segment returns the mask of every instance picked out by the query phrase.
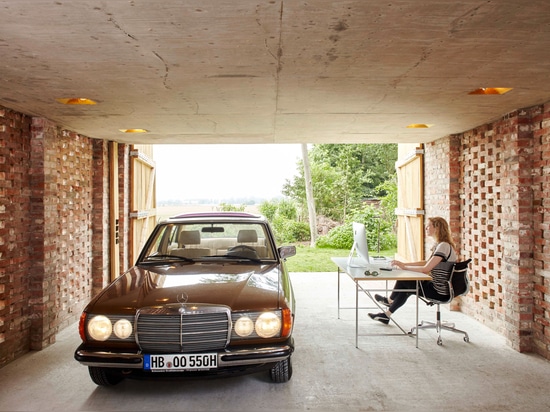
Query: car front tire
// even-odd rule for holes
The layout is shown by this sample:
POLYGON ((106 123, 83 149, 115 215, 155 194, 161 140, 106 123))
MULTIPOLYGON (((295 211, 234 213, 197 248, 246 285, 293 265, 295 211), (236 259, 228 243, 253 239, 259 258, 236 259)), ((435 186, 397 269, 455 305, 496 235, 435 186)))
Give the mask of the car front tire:
POLYGON ((90 377, 95 384, 101 386, 113 386, 118 384, 124 379, 122 375, 115 370, 108 368, 95 367, 89 366, 88 368, 90 377))
POLYGON ((291 359, 290 357, 286 359, 277 363, 270 371, 270 377, 273 382, 278 383, 283 383, 287 382, 291 379, 292 373, 292 368, 291 359))

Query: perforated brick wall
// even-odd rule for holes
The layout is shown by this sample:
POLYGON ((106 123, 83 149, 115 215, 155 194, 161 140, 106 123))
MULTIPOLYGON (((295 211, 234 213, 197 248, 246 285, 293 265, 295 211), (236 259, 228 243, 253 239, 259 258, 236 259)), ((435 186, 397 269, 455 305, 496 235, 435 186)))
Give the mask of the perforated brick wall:
POLYGON ((470 293, 460 299, 462 310, 505 336, 510 346, 521 352, 535 351, 550 360, 550 297, 549 293, 550 263, 550 165, 550 111, 549 104, 512 112, 494 122, 455 136, 451 136, 426 145, 426 163, 430 169, 426 175, 426 209, 429 214, 437 213, 449 218, 453 228, 459 236, 458 243, 462 257, 474 259, 470 268, 470 293), (447 210, 444 200, 447 196, 449 200, 447 210), (458 169, 458 184, 454 184, 458 169))
MULTIPOLYGON (((458 161, 459 151, 459 139, 447 137, 425 145, 425 157, 424 161, 425 169, 424 177, 425 181, 424 193, 425 201, 425 212, 427 217, 432 217, 439 216, 445 218, 449 223, 457 249, 457 253, 460 255, 461 246, 460 243, 460 216, 458 212, 460 211, 460 200, 456 195, 459 189, 459 180, 460 170, 458 161)), ((427 249, 425 255, 429 257, 429 252, 427 249)))
POLYGON ((54 342, 58 331, 76 322, 84 306, 93 294, 93 286, 100 290, 108 279, 108 193, 108 154, 103 141, 90 139, 71 132, 62 131, 53 123, 41 118, 34 118, 0 107, 0 367, 28 351, 42 348, 54 342))
POLYGON ((33 308, 31 342, 31 349, 39 349, 53 342, 57 331, 76 321, 91 290, 92 223, 92 165, 93 151, 90 139, 67 131, 60 132, 55 124, 40 118, 32 118, 32 162, 35 166, 31 177, 37 184, 33 185, 32 214, 33 222, 31 229, 35 240, 34 244, 35 254, 32 259, 31 274, 31 289, 34 297, 29 301, 33 308))
POLYGON ((0 366, 27 351, 30 343, 30 323, 31 309, 28 304, 30 293, 29 277, 31 246, 33 234, 28 230, 32 222, 30 214, 31 204, 30 156, 31 150, 31 119, 19 113, 0 107, 0 366))
MULTIPOLYGON (((460 147, 459 140, 455 137, 448 137, 425 144, 425 157, 424 162, 425 168, 424 179, 425 183, 424 192, 426 217, 444 217, 449 223, 459 259, 463 258, 461 251, 461 239, 460 198, 456 195, 459 191, 459 182, 460 172, 459 161, 460 147)), ((450 305, 453 310, 460 310, 461 298, 456 298, 450 305)), ((425 257, 432 253, 429 249, 432 245, 426 241, 425 250, 425 257)))
POLYGON ((532 337, 533 351, 538 353, 550 360, 550 103, 529 109, 529 114, 532 119, 530 125, 532 133, 533 145, 532 172, 533 204, 533 213, 532 217, 533 239, 532 257, 533 261, 533 286, 532 301, 527 300, 524 304, 531 305, 533 309, 532 326, 532 337))
POLYGON ((469 313, 497 331, 504 333, 505 323, 504 300, 504 281, 502 273, 504 250, 503 232, 504 226, 503 217, 503 202, 501 190, 501 183, 504 173, 504 154, 502 149, 503 139, 495 134, 494 130, 489 125, 467 132, 462 137, 462 179, 461 195, 463 226, 461 235, 464 252, 473 259, 470 272, 471 293, 462 299, 469 313))

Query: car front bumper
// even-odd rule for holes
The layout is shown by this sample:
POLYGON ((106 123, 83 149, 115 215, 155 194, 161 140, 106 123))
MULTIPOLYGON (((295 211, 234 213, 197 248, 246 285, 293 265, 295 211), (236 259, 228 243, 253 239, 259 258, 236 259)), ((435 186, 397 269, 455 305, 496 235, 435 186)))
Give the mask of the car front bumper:
MULTIPOLYGON (((276 363, 284 360, 290 357, 294 349, 293 339, 289 339, 286 343, 275 346, 270 346, 249 348, 245 347, 231 348, 226 349, 217 353, 218 359, 218 369, 228 368, 238 366, 247 366, 276 363)), ((144 354, 137 352, 121 352, 103 351, 92 348, 88 348, 83 344, 76 349, 74 356, 76 360, 82 364, 88 366, 127 369, 144 369, 144 354)))

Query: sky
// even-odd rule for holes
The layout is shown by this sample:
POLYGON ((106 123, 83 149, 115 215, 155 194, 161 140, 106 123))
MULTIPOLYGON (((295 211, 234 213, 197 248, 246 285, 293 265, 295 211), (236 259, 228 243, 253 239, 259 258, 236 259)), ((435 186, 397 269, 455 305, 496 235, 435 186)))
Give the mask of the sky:
POLYGON ((242 197, 258 197, 268 200, 281 196, 281 191, 286 179, 291 180, 297 173, 297 163, 301 158, 301 144, 259 144, 209 145, 183 144, 181 145, 155 145, 153 151, 157 174, 157 201, 169 200, 218 199, 242 197))

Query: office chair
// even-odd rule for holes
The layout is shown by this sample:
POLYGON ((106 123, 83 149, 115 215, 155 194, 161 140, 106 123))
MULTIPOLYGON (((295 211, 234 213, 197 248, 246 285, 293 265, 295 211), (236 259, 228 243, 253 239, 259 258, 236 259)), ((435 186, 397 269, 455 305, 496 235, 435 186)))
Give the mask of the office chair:
POLYGON ((472 259, 465 260, 467 261, 453 263, 447 262, 440 263, 438 270, 446 270, 449 274, 448 280, 450 295, 448 299, 444 301, 423 297, 419 297, 430 306, 437 305, 436 322, 432 322, 422 321, 418 326, 411 329, 411 334, 420 329, 434 329, 438 332, 437 344, 441 346, 443 343, 441 336, 441 331, 446 330, 457 333, 464 333, 464 341, 469 343, 469 337, 466 331, 455 328, 455 323, 445 322, 441 321, 440 305, 450 303, 456 297, 466 295, 469 291, 469 280, 467 274, 468 266, 472 259))

